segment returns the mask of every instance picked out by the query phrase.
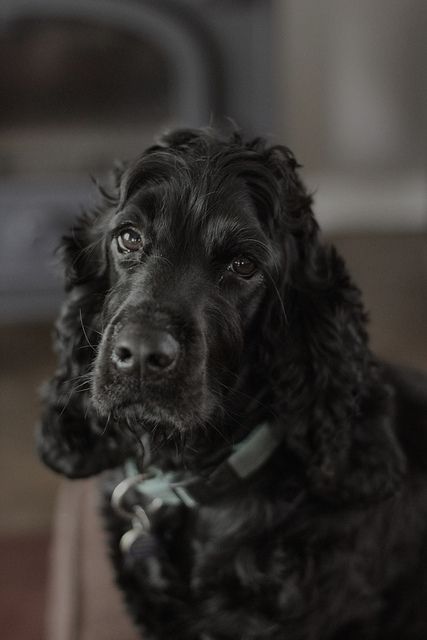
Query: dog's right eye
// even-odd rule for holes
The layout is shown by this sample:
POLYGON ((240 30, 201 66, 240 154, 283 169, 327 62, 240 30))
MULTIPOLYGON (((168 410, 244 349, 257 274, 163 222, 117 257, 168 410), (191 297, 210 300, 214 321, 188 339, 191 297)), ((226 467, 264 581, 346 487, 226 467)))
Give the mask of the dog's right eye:
POLYGON ((143 243, 143 238, 139 232, 132 228, 126 228, 121 230, 116 237, 117 247, 121 253, 126 253, 138 251, 142 247, 143 243))
POLYGON ((236 258, 231 262, 227 268, 230 271, 246 279, 250 278, 254 275, 257 270, 256 264, 248 258, 242 256, 237 258, 236 258))

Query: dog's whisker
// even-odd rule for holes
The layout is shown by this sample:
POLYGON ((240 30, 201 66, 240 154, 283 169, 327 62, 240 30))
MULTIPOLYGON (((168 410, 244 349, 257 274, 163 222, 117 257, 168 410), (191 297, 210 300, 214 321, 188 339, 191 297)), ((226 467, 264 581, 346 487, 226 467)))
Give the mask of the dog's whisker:
POLYGON ((79 380, 85 379, 89 380, 91 376, 91 372, 87 372, 85 373, 84 373, 74 377, 67 378, 67 382, 75 382, 79 380))
POLYGON ((171 260, 166 257, 162 255, 155 254, 151 254, 150 257, 151 258, 152 258, 163 261, 169 266, 173 268, 174 266, 171 260))
POLYGON ((91 411, 91 406, 89 402, 86 402, 84 412, 84 417, 85 421, 87 420, 89 413, 90 409, 91 411))
POLYGON ((282 313, 282 317, 284 318, 286 324, 290 323, 289 322, 284 303, 278 288, 271 275, 266 271, 265 270, 264 274, 268 279, 274 290, 280 305, 282 313))
POLYGON ((96 349, 94 345, 93 346, 89 339, 85 328, 83 322, 82 311, 81 307, 79 310, 79 314, 80 322, 82 328, 83 334, 90 348, 96 353, 96 349))
POLYGON ((59 417, 63 416, 69 405, 72 397, 73 396, 73 392, 71 392, 67 397, 66 401, 62 407, 60 412, 59 413, 59 417))
POLYGON ((104 436, 107 432, 109 426, 111 422, 111 412, 108 412, 106 420, 103 428, 99 435, 100 435, 100 437, 104 436))
MULTIPOLYGON (((207 432, 211 429, 217 433, 220 437, 228 446, 232 446, 233 442, 218 428, 213 420, 209 419, 205 422, 206 430, 207 432)), ((229 417, 233 418, 232 417, 231 414, 229 417)))
MULTIPOLYGON (((263 402, 255 395, 246 393, 242 391, 237 387, 232 387, 228 385, 220 380, 216 380, 217 384, 223 388, 227 391, 244 399, 250 399, 251 403, 255 404, 260 408, 264 408, 271 412, 271 407, 263 402)), ((239 375, 223 366, 220 370, 227 375, 233 375, 236 381, 240 381, 239 375)))
MULTIPOLYGON (((77 252, 75 257, 72 262, 72 266, 75 267, 78 263, 82 256, 86 255, 89 256, 94 252, 103 241, 102 235, 101 237, 96 239, 86 247, 81 247, 79 251, 77 252)), ((77 230, 73 228, 72 233, 74 242, 77 244, 77 240, 76 236, 77 230)))
POLYGON ((84 393, 85 392, 90 391, 90 385, 87 386, 77 387, 72 390, 72 394, 84 393))

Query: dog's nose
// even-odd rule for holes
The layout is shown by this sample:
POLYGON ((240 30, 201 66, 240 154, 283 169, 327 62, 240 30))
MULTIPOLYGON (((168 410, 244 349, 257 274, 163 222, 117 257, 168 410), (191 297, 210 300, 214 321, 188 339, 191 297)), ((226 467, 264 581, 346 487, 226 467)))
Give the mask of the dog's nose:
POLYGON ((179 355, 179 344, 169 332, 155 329, 145 329, 142 331, 130 328, 126 328, 119 333, 113 350, 112 359, 117 369, 124 372, 132 372, 139 368, 143 377, 152 374, 162 374, 172 370, 175 366, 179 355))

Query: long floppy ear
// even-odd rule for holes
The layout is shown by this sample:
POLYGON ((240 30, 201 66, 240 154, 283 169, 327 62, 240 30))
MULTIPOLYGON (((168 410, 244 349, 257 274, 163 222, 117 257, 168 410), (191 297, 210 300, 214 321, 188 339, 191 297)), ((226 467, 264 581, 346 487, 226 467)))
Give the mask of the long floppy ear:
POLYGON ((40 456, 47 465, 56 471, 70 477, 83 477, 92 475, 106 468, 116 466, 127 452, 122 448, 118 448, 117 440, 114 436, 114 425, 100 424, 91 409, 89 401, 90 373, 100 335, 102 306, 106 290, 106 264, 103 237, 97 228, 105 221, 113 201, 104 193, 104 204, 91 214, 86 214, 81 218, 69 237, 64 238, 62 248, 65 271, 67 296, 56 324, 55 346, 58 354, 58 368, 44 390, 42 419, 37 431, 37 445, 40 456))
POLYGON ((366 326, 367 319, 359 291, 350 278, 343 260, 334 248, 323 243, 311 209, 311 201, 296 172, 297 165, 291 153, 283 147, 274 147, 267 152, 267 159, 278 181, 282 232, 288 268, 280 287, 288 321, 282 332, 283 347, 275 359, 273 367, 277 402, 286 423, 288 444, 304 462, 311 490, 330 500, 342 501, 377 500, 392 494, 399 485, 405 466, 404 457, 393 432, 390 391, 384 383, 378 366, 369 348, 366 326))

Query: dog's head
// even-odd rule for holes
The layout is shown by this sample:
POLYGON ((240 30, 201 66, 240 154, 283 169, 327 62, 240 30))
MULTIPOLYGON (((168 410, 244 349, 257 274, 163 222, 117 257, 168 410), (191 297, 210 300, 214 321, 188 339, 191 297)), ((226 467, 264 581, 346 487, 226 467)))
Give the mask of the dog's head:
POLYGON ((118 204, 98 221, 96 235, 103 248, 102 271, 107 272, 108 292, 103 307, 103 333, 93 366, 92 403, 99 416, 124 415, 140 422, 145 428, 158 425, 165 432, 194 430, 221 417, 228 398, 234 389, 243 365, 253 352, 254 320, 267 291, 283 268, 281 252, 267 204, 257 202, 253 195, 263 189, 265 197, 274 202, 276 184, 265 168, 259 153, 238 143, 224 143, 209 135, 186 132, 167 137, 162 145, 149 150, 122 174, 118 204), (256 191, 250 183, 257 178, 264 181, 256 191))
POLYGON ((296 172, 297 163, 287 147, 267 147, 260 139, 245 144, 237 134, 226 140, 206 131, 183 130, 170 134, 117 174, 114 193, 104 194, 102 206, 84 218, 64 244, 68 298, 58 325, 60 367, 47 392, 47 408, 41 440, 42 455, 48 464, 71 475, 85 475, 114 464, 129 453, 128 431, 157 433, 169 438, 191 434, 212 443, 216 436, 233 440, 256 419, 283 420, 288 446, 306 461, 318 486, 336 485, 354 440, 351 424, 370 402, 372 416, 384 413, 384 394, 374 399, 369 391, 377 376, 367 344, 365 317, 358 290, 351 284, 341 259, 319 241, 318 229, 311 210, 311 201, 296 172), (91 456, 103 438, 112 440, 107 454, 91 456), (69 462, 77 447, 80 451, 75 467, 69 462), (65 444, 65 455, 58 447, 58 433, 65 444))

